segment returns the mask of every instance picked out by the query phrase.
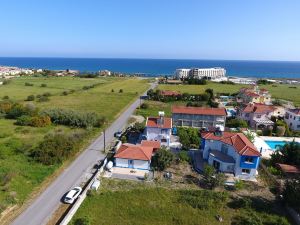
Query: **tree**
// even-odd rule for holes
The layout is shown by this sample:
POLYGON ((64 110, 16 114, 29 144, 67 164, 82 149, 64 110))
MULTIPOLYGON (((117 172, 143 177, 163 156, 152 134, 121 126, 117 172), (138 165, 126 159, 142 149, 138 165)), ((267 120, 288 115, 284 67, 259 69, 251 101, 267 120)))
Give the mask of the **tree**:
POLYGON ((204 168, 204 174, 203 172, 204 178, 208 186, 212 189, 223 185, 225 181, 226 177, 224 173, 217 173, 217 172, 213 166, 209 165, 205 165, 204 168))
POLYGON ((276 163, 283 163, 287 164, 296 165, 300 166, 300 144, 294 141, 293 139, 293 142, 288 142, 282 147, 279 150, 275 151, 274 152, 271 156, 270 162, 274 167, 276 163))
POLYGON ((299 211, 300 209, 300 178, 292 180, 287 180, 283 191, 283 197, 286 202, 289 206, 293 207, 299 211))
POLYGON ((236 118, 234 119, 230 119, 226 121, 226 126, 232 128, 247 128, 248 126, 247 122, 246 121, 241 119, 236 118))
POLYGON ((180 141, 180 142, 182 145, 184 149, 188 149, 189 148, 191 143, 190 142, 190 137, 189 137, 187 132, 186 129, 180 128, 178 130, 178 134, 180 141))
POLYGON ((153 167, 157 170, 163 171, 164 170, 168 167, 170 166, 174 159, 174 156, 172 152, 168 151, 165 147, 161 147, 156 153, 153 158, 152 163, 153 167))

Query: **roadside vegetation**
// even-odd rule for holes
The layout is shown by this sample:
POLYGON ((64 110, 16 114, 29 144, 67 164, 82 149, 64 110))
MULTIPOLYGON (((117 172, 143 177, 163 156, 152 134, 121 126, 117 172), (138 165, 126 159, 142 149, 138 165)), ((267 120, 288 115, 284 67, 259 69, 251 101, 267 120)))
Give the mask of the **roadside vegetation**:
POLYGON ((74 78, 64 77, 60 78, 54 77, 23 77, 10 80, 8 84, 0 86, 0 193, 0 213, 6 209, 16 204, 20 205, 26 201, 32 192, 37 191, 41 184, 67 161, 72 159, 95 135, 100 133, 105 123, 107 125, 119 115, 125 107, 147 89, 149 81, 132 78, 74 78), (121 93, 111 93, 111 89, 119 90, 123 89, 121 93))
POLYGON ((108 179, 102 179, 101 184, 101 189, 92 196, 88 196, 72 220, 70 224, 79 224, 80 220, 92 225, 109 224, 172 224, 199 224, 199 220, 203 224, 211 225, 216 224, 220 224, 218 218, 222 218, 222 224, 253 224, 286 225, 290 223, 283 217, 279 215, 272 207, 272 203, 258 198, 238 197, 234 197, 229 191, 215 191, 199 189, 179 188, 168 188, 159 183, 148 183, 108 179))

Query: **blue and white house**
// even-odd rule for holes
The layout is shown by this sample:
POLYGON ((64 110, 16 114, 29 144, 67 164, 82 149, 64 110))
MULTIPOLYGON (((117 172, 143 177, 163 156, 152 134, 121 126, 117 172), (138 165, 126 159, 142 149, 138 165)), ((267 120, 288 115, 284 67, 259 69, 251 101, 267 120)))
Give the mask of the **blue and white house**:
POLYGON ((158 141, 160 142, 162 146, 166 146, 168 147, 170 146, 172 130, 172 119, 170 118, 164 117, 164 112, 159 112, 159 117, 148 117, 146 122, 145 135, 147 140, 152 141, 158 141))
POLYGON ((248 139, 243 133, 223 132, 218 131, 216 132, 203 132, 201 135, 202 138, 201 143, 202 156, 205 161, 210 165, 214 166, 215 169, 221 172, 228 173, 232 173, 236 178, 246 180, 254 180, 257 174, 257 170, 259 163, 261 154, 256 148, 248 139))

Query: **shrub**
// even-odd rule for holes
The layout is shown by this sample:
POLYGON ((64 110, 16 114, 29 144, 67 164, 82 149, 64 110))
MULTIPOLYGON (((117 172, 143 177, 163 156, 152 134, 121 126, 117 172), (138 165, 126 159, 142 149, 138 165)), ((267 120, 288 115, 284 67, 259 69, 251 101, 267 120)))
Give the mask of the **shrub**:
POLYGON ((114 91, 114 89, 111 89, 112 94, 114 91))
POLYGON ((53 123, 63 125, 75 127, 81 127, 85 128, 92 127, 98 127, 103 125, 105 121, 105 117, 99 117, 96 113, 90 112, 82 113, 74 110, 64 109, 56 108, 58 109, 51 109, 45 110, 40 114, 45 115, 46 115, 50 117, 53 123))
POLYGON ((31 83, 25 82, 25 86, 35 86, 31 83))
POLYGON ((7 113, 11 110, 12 106, 13 106, 11 102, 6 101, 2 101, 1 103, 0 101, 0 113, 7 113))
POLYGON ((31 120, 30 126, 37 127, 44 127, 50 125, 51 125, 51 120, 49 116, 34 116, 36 117, 32 117, 31 120))
POLYGON ((189 156, 187 151, 180 151, 178 154, 178 156, 180 160, 181 161, 186 162, 190 162, 191 160, 190 156, 189 156))
POLYGON ((33 95, 29 95, 26 100, 27 101, 34 101, 35 100, 35 96, 33 95))
POLYGON ((7 85, 11 83, 11 82, 12 81, 7 79, 3 81, 3 85, 7 85))
POLYGON ((41 84, 41 87, 47 87, 47 84, 43 84, 45 83, 41 84))
POLYGON ((190 128, 180 127, 178 129, 178 134, 180 141, 183 146, 184 149, 195 148, 195 147, 198 148, 200 144, 200 138, 198 133, 198 129, 194 128, 190 128))
POLYGON ((81 217, 83 218, 79 218, 75 219, 74 224, 75 225, 90 225, 91 223, 90 219, 87 217, 81 217))
POLYGON ((283 126, 277 126, 276 129, 276 136, 280 136, 278 137, 283 136, 284 136, 286 128, 283 126))
POLYGON ((63 90, 62 95, 67 96, 69 94, 68 91, 64 91, 63 90))
POLYGON ((148 109, 149 107, 150 106, 146 103, 142 103, 141 106, 142 109, 148 109))
POLYGON ((50 100, 48 96, 43 96, 45 95, 41 96, 40 96, 37 101, 40 102, 46 102, 50 100))
POLYGON ((7 111, 6 118, 11 119, 17 119, 19 117, 23 115, 27 115, 28 113, 26 109, 23 105, 19 104, 14 104, 8 112, 7 111))
POLYGON ((51 95, 51 93, 49 92, 45 92, 43 95, 43 96, 48 97, 52 96, 51 95))
POLYGON ((214 167, 209 165, 205 165, 204 167, 204 171, 203 175, 207 185, 212 189, 216 188, 216 187, 224 185, 225 179, 226 178, 224 174, 225 173, 217 173, 214 167))
POLYGON ((8 100, 9 99, 9 95, 8 97, 7 95, 2 98, 4 100, 8 100))
POLYGON ((31 125, 31 117, 27 115, 22 115, 24 116, 20 116, 15 123, 16 125, 23 126, 27 126, 31 125))
POLYGON ((248 126, 247 122, 246 121, 241 119, 236 118, 234 119, 230 119, 226 121, 226 126, 232 128, 247 128, 248 126))
POLYGON ((39 145, 31 151, 30 156, 36 161, 46 165, 51 165, 63 162, 63 161, 76 153, 79 149, 79 145, 84 136, 84 133, 75 132, 70 134, 68 134, 61 132, 57 132, 55 133, 49 134, 45 136, 43 141, 39 143, 39 145))
POLYGON ((120 88, 119 93, 123 93, 123 89, 121 89, 120 88))
POLYGON ((174 155, 164 147, 163 147, 159 149, 154 156, 152 161, 153 165, 153 167, 157 170, 163 171, 164 170, 168 167, 170 166, 174 159, 174 155))

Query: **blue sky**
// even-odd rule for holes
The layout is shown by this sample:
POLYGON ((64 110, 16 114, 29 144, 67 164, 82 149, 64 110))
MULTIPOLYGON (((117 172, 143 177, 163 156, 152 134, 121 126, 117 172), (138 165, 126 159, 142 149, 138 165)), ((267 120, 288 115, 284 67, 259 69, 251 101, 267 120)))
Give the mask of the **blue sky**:
POLYGON ((0 56, 87 57, 147 58, 232 59, 275 60, 291 60, 300 61, 300 0, 125 0, 25 0, 2 0, 0 4, 0 25, 1 29, 0 42, 0 56))

